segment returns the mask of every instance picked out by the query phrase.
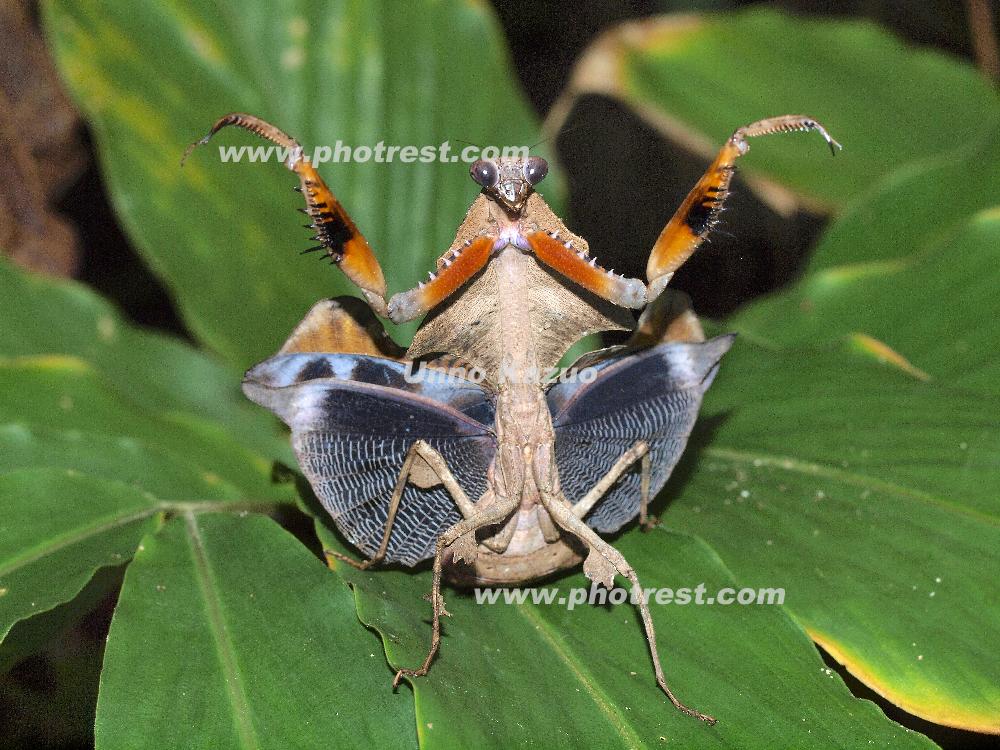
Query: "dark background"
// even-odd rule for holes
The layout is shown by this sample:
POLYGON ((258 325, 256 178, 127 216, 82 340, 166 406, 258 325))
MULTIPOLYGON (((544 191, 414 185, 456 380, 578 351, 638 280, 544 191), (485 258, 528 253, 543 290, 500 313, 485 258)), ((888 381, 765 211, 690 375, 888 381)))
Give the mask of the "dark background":
MULTIPOLYGON (((188 337, 167 292, 144 266, 117 223, 104 191, 90 138, 59 87, 38 31, 37 10, 32 3, 0 1, 0 144, 15 154, 14 167, 0 167, 0 244, 22 264, 82 279, 116 302, 135 321, 188 337), (9 114, 17 107, 38 107, 47 122, 35 132, 14 131, 9 114)), ((593 95, 580 100, 555 146, 569 180, 570 206, 567 224, 590 241, 605 265, 631 276, 643 276, 645 256, 624 250, 652 245, 664 221, 701 174, 706 162, 666 142, 618 104, 593 95)), ((89 747, 102 650, 114 603, 114 594, 104 596, 83 622, 62 634, 46 651, 22 660, 7 677, 0 677, 0 747, 89 747)), ((700 315, 718 317, 793 280, 824 223, 823 217, 802 213, 785 220, 754 199, 737 179, 721 231, 680 270, 671 285, 689 292, 700 315)), ((737 0, 559 0, 547 3, 494 1, 496 12, 505 31, 519 77, 534 108, 543 116, 568 80, 574 60, 597 34, 617 22, 674 10, 728 10, 755 4, 737 0)), ((977 56, 969 10, 978 1, 940 0, 782 0, 768 4, 801 14, 864 17, 881 23, 909 42, 932 46, 974 61, 977 56)), ((950 748, 996 747, 995 739, 940 727, 909 715, 881 699, 829 660, 857 695, 876 701, 890 717, 950 748)))

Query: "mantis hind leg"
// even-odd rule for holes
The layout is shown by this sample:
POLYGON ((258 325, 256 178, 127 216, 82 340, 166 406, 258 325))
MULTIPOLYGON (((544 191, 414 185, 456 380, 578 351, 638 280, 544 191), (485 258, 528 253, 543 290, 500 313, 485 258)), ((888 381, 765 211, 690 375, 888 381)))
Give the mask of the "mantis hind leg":
POLYGON ((441 592, 444 553, 450 547, 455 559, 473 563, 477 555, 475 534, 478 530, 501 522, 517 509, 518 499, 498 496, 495 502, 470 517, 464 519, 443 533, 437 541, 433 567, 433 582, 430 597, 432 604, 432 637, 430 649, 422 665, 415 669, 402 668, 398 670, 393 681, 393 688, 398 686, 403 677, 417 677, 426 676, 439 648, 441 637, 441 616, 450 616, 446 609, 441 592))
MULTIPOLYGON (((714 726, 717 719, 687 706, 678 699, 667 685, 657 649, 655 630, 650 610, 636 572, 621 553, 581 520, 574 506, 570 505, 562 495, 553 492, 551 478, 536 464, 533 469, 543 505, 557 525, 581 539, 587 546, 589 551, 584 563, 584 572, 591 580, 611 588, 616 574, 620 574, 629 580, 634 594, 633 598, 639 610, 654 667, 656 682, 674 706, 684 713, 714 726)), ((588 498, 603 486, 600 494, 604 493, 637 458, 648 455, 648 450, 644 452, 633 446, 584 499, 588 498)))
POLYGON ((588 493, 571 507, 576 518, 582 519, 599 502, 626 471, 638 461, 640 465, 640 502, 639 521, 643 530, 647 531, 659 524, 659 519, 647 517, 650 498, 650 484, 651 462, 648 443, 640 439, 617 460, 615 464, 591 489, 588 493))
POLYGON ((324 550, 328 563, 332 558, 346 563, 360 570, 365 570, 383 561, 388 551, 391 534, 406 485, 413 480, 414 484, 428 486, 439 483, 444 485, 454 500, 464 518, 476 516, 477 510, 457 481, 440 453, 423 440, 416 440, 408 450, 394 488, 390 501, 385 528, 379 549, 373 557, 365 561, 357 561, 347 555, 331 550, 324 550))

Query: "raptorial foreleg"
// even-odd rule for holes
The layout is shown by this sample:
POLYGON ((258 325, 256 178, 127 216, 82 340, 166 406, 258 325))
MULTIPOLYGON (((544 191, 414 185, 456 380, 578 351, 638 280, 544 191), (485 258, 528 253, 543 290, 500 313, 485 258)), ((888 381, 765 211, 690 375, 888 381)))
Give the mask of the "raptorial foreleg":
POLYGON ((303 211, 312 219, 308 227, 316 231, 313 240, 321 243, 311 250, 323 250, 354 284, 358 286, 374 310, 383 317, 387 317, 386 284, 382 270, 368 242, 319 174, 299 143, 276 127, 256 116, 243 113, 230 113, 218 119, 207 134, 188 148, 182 160, 182 164, 194 148, 207 143, 215 133, 229 125, 242 128, 270 141, 281 148, 285 166, 299 177, 300 184, 297 189, 303 194, 307 205, 303 211))
POLYGON ((312 220, 306 227, 315 230, 314 241, 321 243, 306 251, 323 251, 361 291, 376 313, 400 323, 420 317, 457 290, 486 264, 496 239, 493 235, 484 235, 453 247, 443 256, 429 280, 387 299, 387 288, 382 270, 368 242, 320 175, 300 144, 278 128, 252 114, 230 113, 217 120, 207 135, 190 145, 182 159, 182 164, 194 148, 207 143, 215 133, 229 125, 242 128, 270 141, 280 147, 285 166, 299 177, 300 184, 297 188, 307 201, 303 210, 312 220))
POLYGON ((705 240, 717 222, 735 170, 735 160, 749 151, 748 138, 782 132, 815 130, 821 134, 834 154, 841 147, 815 119, 801 115, 785 115, 758 121, 737 129, 720 150, 715 159, 663 229, 652 250, 647 264, 648 300, 654 300, 669 282, 675 272, 697 249, 705 240))

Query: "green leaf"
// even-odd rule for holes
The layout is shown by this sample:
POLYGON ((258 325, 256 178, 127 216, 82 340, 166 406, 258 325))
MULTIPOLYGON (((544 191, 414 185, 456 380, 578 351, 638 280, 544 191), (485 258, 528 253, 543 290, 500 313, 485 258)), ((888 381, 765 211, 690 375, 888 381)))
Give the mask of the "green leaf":
MULTIPOLYGON (((268 415, 248 410, 239 400, 238 375, 178 341, 132 328, 103 300, 78 285, 30 276, 0 261, 0 311, 8 324, 0 335, 0 352, 22 356, 0 361, 0 473, 28 468, 73 471, 109 481, 115 493, 122 482, 147 497, 173 501, 173 507, 273 507, 296 500, 291 486, 273 486, 270 461, 243 446, 249 444, 266 455, 286 456, 288 449, 268 415), (67 352, 90 358, 94 366, 63 354, 67 352)), ((19 625, 14 644, 3 643, 1 659, 7 661, 45 644, 44 636, 84 614, 87 608, 67 603, 59 607, 59 616, 31 617, 19 625)), ((47 512, 7 492, 9 488, 0 488, 0 498, 25 528, 32 523, 32 514, 47 512)), ((101 535, 90 541, 89 554, 124 561, 117 536, 101 535)), ((11 556, 32 556, 32 537, 9 536, 11 556)), ((71 598, 93 570, 84 565, 66 598, 71 598)), ((41 605, 14 613, 19 617, 45 611, 41 605)), ((98 508, 108 498, 96 492, 88 499, 98 508)), ((15 614, 0 621, 4 634, 15 614)))
POLYGON ((150 494, 125 485, 61 470, 42 469, 20 471, 0 475, 0 498, 4 499, 3 515, 0 519, 0 640, 17 621, 48 610, 73 598, 87 583, 98 568, 120 564, 130 558, 140 538, 156 526, 159 506, 150 494))
MULTIPOLYGON (((96 609, 120 588, 124 567, 104 567, 97 569, 90 581, 70 600, 51 609, 15 623, 0 644, 0 675, 6 674, 22 660, 46 649, 51 643, 67 636, 74 625, 96 609)), ((96 704, 96 684, 93 696, 96 704)), ((94 674, 99 674, 99 665, 94 674)))
POLYGON ((938 245, 954 236, 976 213, 1000 203, 1000 180, 989 178, 1000 170, 1000 128, 994 128, 981 141, 964 144, 954 151, 902 166, 877 184, 872 191, 856 198, 827 230, 808 261, 807 272, 812 273, 826 269, 905 261, 932 252, 938 245))
POLYGON ((275 428, 275 421, 245 400, 239 388, 240 373, 172 337, 133 327, 105 300, 80 284, 28 274, 0 257, 0 317, 5 321, 0 330, 0 354, 8 357, 50 354, 74 355, 86 360, 114 386, 142 407, 158 411, 188 411, 219 422, 241 438, 245 444, 272 453, 288 443, 275 428))
MULTIPOLYGON (((446 606, 453 616, 445 620, 441 650, 427 677, 413 679, 421 747, 508 747, 543 743, 547 747, 659 747, 666 741, 684 746, 743 747, 930 747, 930 741, 887 720, 873 704, 853 698, 838 676, 825 667, 808 638, 780 606, 651 605, 667 680, 681 700, 718 718, 714 728, 678 712, 657 688, 640 623, 632 606, 566 605, 536 603, 476 605, 474 595, 445 590, 446 606)), ((392 572, 362 573, 343 567, 341 572, 354 586, 361 620, 381 633, 393 668, 421 664, 430 641, 429 606, 422 598, 430 589, 430 576, 392 572)), ((648 534, 632 531, 615 543, 637 570, 642 586, 677 589, 705 584, 707 594, 741 586, 706 545, 691 536, 660 530, 648 534)), ((544 585, 567 597, 573 587, 590 587, 579 572, 544 585)), ((337 543, 320 527, 330 545, 337 543)))
POLYGON ((229 482, 200 469, 192 461, 159 449, 151 448, 135 438, 83 432, 77 430, 59 431, 33 425, 12 423, 0 426, 0 473, 21 468, 59 468, 76 471, 140 487, 162 498, 191 501, 232 500, 242 497, 240 489, 229 482))
POLYGON ((938 379, 944 384, 1000 395, 1000 365, 995 354, 1000 346, 1000 330, 995 323, 996 297, 995 281, 986 270, 996 267, 1000 236, 1000 206, 976 215, 945 241, 939 242, 912 257, 890 263, 872 263, 828 268, 811 274, 787 293, 763 300, 737 315, 730 323, 734 329, 773 346, 821 345, 850 337, 856 346, 898 361, 917 377, 938 379))
MULTIPOLYGON (((941 55, 911 50, 866 24, 803 21, 755 8, 737 16, 651 22, 613 31, 584 60, 616 75, 607 89, 681 143, 710 156, 735 126, 769 114, 801 110, 820 118, 848 148, 835 163, 803 158, 822 144, 764 138, 745 162, 751 183, 786 209, 800 201, 848 210, 813 267, 823 273, 878 259, 869 279, 840 280, 813 320, 782 302, 787 333, 743 330, 796 349, 730 355, 709 408, 719 417, 673 483, 669 520, 710 540, 723 559, 687 534, 627 534, 618 540, 648 586, 785 586, 787 607, 655 607, 668 676, 682 698, 721 717, 714 729, 677 714, 655 688, 635 615, 629 607, 480 606, 452 593, 443 650, 429 677, 415 682, 419 737, 424 745, 650 746, 680 737, 696 745, 894 746, 928 742, 888 721, 825 669, 801 625, 862 679, 910 711, 944 723, 994 731, 1000 671, 982 636, 997 618, 987 562, 996 546, 997 404, 968 388, 989 388, 992 301, 972 262, 987 265, 994 218, 972 213, 997 202, 968 179, 970 164, 994 163, 997 96, 971 69, 941 55), (969 298, 928 311, 923 300, 962 288, 969 298), (941 247, 971 260, 951 265, 933 254, 941 247), (873 363, 875 353, 898 366, 895 370, 873 363)), ((0 339, 10 359, 0 367, 0 468, 52 465, 94 472, 150 490, 176 517, 147 541, 130 570, 110 638, 98 720, 98 747, 184 744, 190 726, 204 727, 212 746, 350 745, 375 732, 374 744, 413 744, 410 697, 388 691, 390 677, 334 576, 267 519, 194 513, 206 503, 288 502, 291 488, 272 486, 268 456, 284 456, 264 418, 242 408, 233 374, 172 341, 154 340, 128 328, 103 304, 71 287, 19 280, 0 267, 0 284, 15 291, 0 307, 15 323, 0 339)), ((143 255, 171 290, 194 334, 240 368, 271 352, 316 299, 348 290, 340 274, 297 259, 294 179, 279 164, 220 164, 214 145, 177 167, 182 149, 223 112, 244 109, 272 120, 307 145, 431 144, 461 138, 496 144, 529 142, 534 130, 491 15, 481 4, 438 3, 244 3, 238 8, 195 0, 169 4, 52 1, 44 6, 46 28, 64 74, 92 125, 115 206, 143 255)), ((393 291, 412 285, 448 245, 476 189, 459 164, 331 164, 322 171, 379 251, 393 291)), ((429 640, 428 574, 348 572, 363 621, 380 631, 392 666, 418 665, 429 640)), ((579 74, 552 121, 594 84, 579 74)), ((216 144, 258 144, 245 133, 225 131, 216 144)), ((91 503, 128 488, 96 486, 91 503)))
POLYGON ((889 346, 886 356, 900 355, 917 375, 939 378, 949 383, 996 393, 998 375, 992 351, 997 347, 996 328, 988 311, 996 307, 992 285, 983 270, 995 265, 996 248, 1000 245, 1000 182, 979 177, 1000 170, 1000 131, 994 131, 985 142, 962 148, 958 153, 901 168, 874 191, 857 199, 827 231, 810 263, 805 278, 786 293, 758 300, 728 322, 731 327, 772 346, 815 345, 853 336, 859 347, 889 346))
POLYGON ((986 636, 1000 616, 1000 604, 993 595, 1000 544, 1000 402, 995 398, 921 381, 851 352, 795 350, 775 353, 737 342, 707 398, 702 433, 667 492, 673 499, 663 519, 671 526, 703 536, 737 577, 748 586, 784 586, 786 606, 813 637, 866 684, 908 711, 938 723, 981 731, 1000 732, 1000 656, 986 636))
MULTIPOLYGON (((264 502, 291 502, 292 490, 286 485, 274 485, 271 480, 271 462, 238 445, 222 428, 193 416, 177 414, 161 416, 143 409, 118 394, 89 366, 75 358, 52 356, 0 361, 0 421, 42 425, 54 430, 94 432, 122 438, 134 438, 147 446, 180 456, 199 472, 203 481, 212 484, 221 482, 238 489, 244 498, 264 502)), ((205 498, 196 496, 183 499, 195 501, 205 498)))
MULTIPOLYGON (((193 333, 242 368, 272 353, 315 300, 353 290, 336 270, 296 254, 310 244, 294 210, 302 201, 291 189, 296 180, 279 164, 221 163, 215 145, 193 155, 182 171, 177 164, 187 144, 204 134, 215 119, 230 111, 248 111, 270 120, 309 148, 319 145, 436 145, 450 138, 457 160, 458 138, 488 145, 527 145, 537 140, 534 119, 519 91, 495 19, 484 4, 449 2, 345 2, 333 0, 308 4, 257 0, 234 6, 191 0, 165 5, 149 0, 125 4, 54 1, 45 5, 46 28, 60 67, 95 134, 115 208, 144 257, 172 291, 193 333)), ((447 248, 477 191, 462 163, 403 163, 329 163, 322 172, 379 254, 392 290, 413 287, 447 248)), ((251 136, 228 131, 216 137, 219 144, 257 144, 251 136)))
POLYGON ((348 589, 292 537, 265 517, 188 513, 171 520, 158 534, 145 538, 128 572, 111 628, 101 682, 96 727, 96 745, 99 750, 173 747, 250 748, 330 747, 413 747, 412 700, 406 691, 395 692, 375 639, 358 623, 348 589))
POLYGON ((807 114, 818 118, 845 147, 834 162, 820 163, 811 155, 822 143, 795 144, 790 137, 753 140, 752 156, 740 161, 750 183, 779 208, 788 209, 799 199, 837 209, 906 162, 951 152, 959 144, 980 141, 1000 120, 997 94, 973 68, 938 52, 910 48, 870 23, 856 21, 806 20, 761 7, 741 12, 715 16, 666 16, 623 24, 609 31, 581 56, 568 89, 549 115, 548 129, 560 126, 578 96, 594 92, 619 99, 667 137, 710 158, 737 127, 764 117, 788 113, 807 114))

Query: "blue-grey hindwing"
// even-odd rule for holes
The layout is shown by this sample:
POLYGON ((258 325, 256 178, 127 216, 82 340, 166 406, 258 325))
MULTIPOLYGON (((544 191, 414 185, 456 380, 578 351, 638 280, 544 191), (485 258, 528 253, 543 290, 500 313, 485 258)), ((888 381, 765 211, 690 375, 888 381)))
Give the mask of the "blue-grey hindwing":
MULTIPOLYGON (((321 503, 350 542, 368 556, 373 556, 382 542, 392 493, 409 447, 420 438, 440 452, 463 489, 474 502, 486 491, 487 472, 495 451, 492 396, 473 382, 439 372, 411 383, 406 377, 407 363, 367 355, 298 353, 275 356, 248 371, 243 388, 248 397, 278 414, 292 428, 292 443, 301 467, 321 503)), ((424 489, 408 482, 391 532, 386 561, 413 565, 432 556, 439 533, 462 519, 452 498, 441 484, 424 489)))
MULTIPOLYGON (((561 487, 568 500, 574 504, 609 471, 621 455, 639 440, 645 440, 651 448, 651 498, 663 487, 684 450, 699 410, 703 395, 717 372, 719 361, 732 344, 733 336, 723 336, 704 343, 667 343, 593 365, 596 376, 591 383, 579 379, 555 385, 546 393, 555 429, 555 452, 561 487)), ((616 531, 638 514, 640 506, 640 467, 638 462, 609 491, 587 516, 586 522, 597 531, 607 533, 616 531)))

